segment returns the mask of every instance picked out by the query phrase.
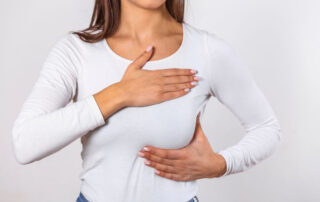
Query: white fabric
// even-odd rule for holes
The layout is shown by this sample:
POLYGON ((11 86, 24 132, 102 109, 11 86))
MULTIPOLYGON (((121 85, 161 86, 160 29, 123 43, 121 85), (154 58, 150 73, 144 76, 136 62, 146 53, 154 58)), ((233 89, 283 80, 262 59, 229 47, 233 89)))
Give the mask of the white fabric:
POLYGON ((266 99, 255 83, 248 69, 228 43, 214 34, 183 22, 183 42, 179 49, 168 57, 159 60, 149 61, 142 69, 190 68, 197 69, 197 74, 201 79, 196 86, 187 94, 178 98, 158 104, 142 107, 127 107, 120 110, 105 120, 102 115, 92 95, 111 84, 119 81, 131 61, 120 56, 112 51, 105 40, 94 43, 85 43, 76 35, 69 33, 58 39, 52 48, 42 67, 39 77, 25 102, 13 126, 12 133, 15 154, 18 162, 25 164, 37 161, 59 150, 80 137, 83 148, 81 153, 83 169, 79 177, 82 181, 81 191, 85 197, 91 201, 98 202, 110 201, 117 202, 184 202, 191 199, 197 193, 198 187, 196 181, 174 181, 156 175, 153 168, 144 165, 144 159, 138 156, 137 152, 146 145, 169 149, 182 147, 188 144, 192 138, 195 127, 196 116, 199 111, 204 111, 207 101, 212 97, 226 106, 239 120, 246 130, 246 134, 240 142, 219 152, 227 161, 227 171, 224 176, 243 171, 251 167, 271 155, 280 142, 281 136, 280 127, 274 112, 266 99))

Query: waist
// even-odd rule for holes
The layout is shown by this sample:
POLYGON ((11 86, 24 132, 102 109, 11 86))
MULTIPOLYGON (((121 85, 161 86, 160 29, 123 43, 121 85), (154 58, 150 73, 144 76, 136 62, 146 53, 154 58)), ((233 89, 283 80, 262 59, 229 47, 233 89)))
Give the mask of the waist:
POLYGON ((107 162, 100 162, 100 165, 84 171, 80 176, 82 182, 81 187, 81 192, 85 194, 88 197, 89 201, 102 202, 107 199, 116 202, 124 202, 128 201, 135 202, 151 201, 156 202, 162 202, 167 201, 169 202, 186 201, 186 202, 196 195, 198 188, 197 181, 177 181, 161 177, 154 173, 154 169, 145 165, 143 158, 138 157, 131 163, 122 165, 118 162, 105 164, 107 162))

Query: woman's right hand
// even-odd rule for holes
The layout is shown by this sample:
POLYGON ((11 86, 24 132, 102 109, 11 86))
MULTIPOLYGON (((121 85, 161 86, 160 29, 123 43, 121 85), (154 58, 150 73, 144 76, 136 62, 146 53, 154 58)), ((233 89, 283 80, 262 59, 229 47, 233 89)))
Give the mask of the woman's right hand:
POLYGON ((189 90, 195 86, 200 77, 194 76, 195 73, 191 71, 193 69, 187 69, 173 68, 157 70, 146 70, 142 68, 149 59, 153 51, 153 47, 148 51, 146 50, 137 57, 128 67, 121 80, 118 84, 122 90, 124 97, 125 95, 124 104, 126 106, 145 106, 160 103, 164 101, 169 100, 180 97, 188 93, 189 90))
POLYGON ((172 68, 159 70, 147 70, 141 69, 149 59, 152 54, 153 50, 151 47, 150 51, 145 51, 138 56, 133 62, 129 64, 126 71, 120 81, 109 86, 94 95, 94 97, 99 107, 102 114, 105 119, 117 111, 124 107, 135 106, 145 106, 160 103, 164 101, 180 97, 188 93, 189 89, 194 87, 199 79, 200 78, 194 75, 197 72, 192 72, 191 69, 172 68))

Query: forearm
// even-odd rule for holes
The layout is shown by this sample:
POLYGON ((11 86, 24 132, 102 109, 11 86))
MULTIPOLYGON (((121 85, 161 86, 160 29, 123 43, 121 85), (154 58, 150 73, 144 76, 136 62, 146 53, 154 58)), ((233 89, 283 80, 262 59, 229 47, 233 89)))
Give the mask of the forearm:
POLYGON ((260 125, 252 129, 253 130, 248 129, 246 134, 241 140, 238 144, 229 147, 217 153, 221 154, 225 158, 227 165, 227 172, 222 176, 242 172, 252 167, 270 156, 275 150, 279 145, 281 141, 281 129, 277 120, 275 117, 271 117, 260 125))
MULTIPOLYGON (((76 139, 81 137, 91 130, 95 129, 95 128, 104 124, 104 120, 94 99, 93 96, 89 96, 89 97, 61 108, 54 111, 37 115, 35 113, 32 118, 26 118, 29 111, 33 109, 27 104, 15 122, 12 130, 13 136, 14 149, 17 159, 20 164, 27 164, 41 159, 61 149, 76 139)), ((31 99, 26 102, 31 103, 31 99)))

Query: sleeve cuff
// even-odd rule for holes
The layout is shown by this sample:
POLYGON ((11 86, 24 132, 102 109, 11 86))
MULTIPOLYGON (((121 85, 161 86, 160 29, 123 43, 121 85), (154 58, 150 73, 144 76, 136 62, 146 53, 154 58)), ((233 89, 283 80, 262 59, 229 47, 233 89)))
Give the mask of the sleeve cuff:
POLYGON ((104 118, 99 108, 98 104, 97 104, 93 95, 92 95, 88 97, 87 100, 88 105, 90 106, 92 110, 92 114, 94 117, 96 121, 97 125, 97 127, 105 124, 106 123, 104 118))
POLYGON ((218 153, 223 156, 226 162, 226 172, 221 176, 220 177, 226 176, 230 174, 231 173, 231 169, 230 158, 231 158, 229 152, 225 151, 227 150, 221 150, 223 151, 219 151, 218 153))

